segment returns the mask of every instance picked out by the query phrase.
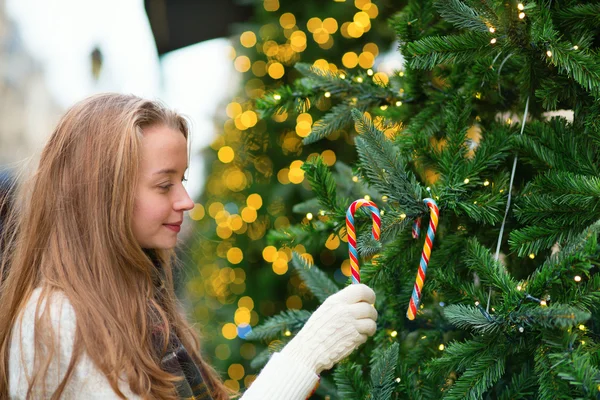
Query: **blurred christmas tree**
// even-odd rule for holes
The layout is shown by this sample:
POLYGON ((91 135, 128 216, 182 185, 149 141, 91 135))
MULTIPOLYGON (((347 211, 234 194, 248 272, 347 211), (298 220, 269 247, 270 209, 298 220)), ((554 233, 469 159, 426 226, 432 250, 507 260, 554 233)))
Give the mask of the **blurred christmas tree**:
MULTIPOLYGON (((267 93, 257 102, 264 118, 310 111, 308 106, 327 100, 332 105, 314 124, 304 143, 312 143, 345 130, 355 142, 358 159, 352 170, 338 162, 333 172, 321 157, 310 157, 302 167, 316 197, 295 205, 295 210, 307 213, 304 222, 270 232, 272 244, 295 250, 308 243, 345 239, 345 212, 353 200, 367 196, 382 209, 381 245, 370 239, 370 218, 360 210, 356 216, 362 280, 378 292, 379 328, 375 338, 334 369, 335 389, 329 387, 327 374, 322 378, 332 398, 357 399, 596 399, 600 397, 600 358, 597 321, 600 290, 598 232, 600 228, 600 158, 600 59, 598 54, 600 1, 533 2, 454 0, 410 0, 390 21, 398 36, 405 65, 391 76, 371 71, 337 71, 317 66, 297 65, 304 77, 267 93), (440 210, 439 221, 416 319, 410 321, 406 316, 426 234, 416 240, 410 231, 418 219, 424 231, 430 217, 424 198, 434 199, 440 210)), ((298 331, 311 312, 290 309, 255 328, 249 338, 285 342, 298 331)), ((293 254, 293 263, 307 288, 321 301, 340 286, 328 277, 309 255, 293 254)))
MULTIPOLYGON (((223 109, 223 115, 218 118, 223 131, 206 155, 209 174, 204 194, 190 214, 197 222, 189 247, 193 258, 186 262, 200 272, 187 279, 184 296, 190 301, 191 318, 198 321, 205 338, 203 348, 205 356, 224 373, 227 385, 242 390, 249 385, 258 370, 249 366, 260 351, 255 344, 243 339, 258 323, 284 310, 313 309, 317 301, 307 295, 307 288, 288 267, 293 251, 318 254, 317 262, 326 267, 331 278, 336 270, 339 284, 347 279, 339 267, 346 256, 336 236, 323 246, 331 232, 322 232, 323 240, 313 239, 290 247, 268 244, 266 234, 270 229, 286 228, 305 219, 306 212, 293 214, 292 206, 313 196, 301 166, 308 157, 321 156, 330 167, 341 161, 352 163, 356 160, 350 129, 339 130, 324 141, 306 148, 301 141, 311 133, 313 122, 330 110, 332 98, 323 96, 318 100, 299 103, 299 114, 294 110, 261 119, 256 110, 256 103, 264 94, 293 82, 302 75, 293 66, 302 61, 337 74, 342 68, 367 70, 373 67, 375 58, 390 49, 395 36, 386 19, 391 15, 390 1, 371 2, 367 0, 341 2, 312 0, 301 1, 263 0, 256 2, 255 19, 242 26, 232 50, 232 63, 242 75, 241 90, 223 109)), ((325 384, 319 391, 325 393, 325 384)))

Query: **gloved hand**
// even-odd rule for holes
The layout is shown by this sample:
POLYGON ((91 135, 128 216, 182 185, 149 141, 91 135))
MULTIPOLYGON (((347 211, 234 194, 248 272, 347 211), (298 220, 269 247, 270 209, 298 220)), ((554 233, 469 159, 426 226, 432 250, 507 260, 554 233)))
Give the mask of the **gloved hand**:
POLYGON ((375 294, 373 290, 364 284, 353 284, 328 297, 318 309, 314 312, 300 332, 280 352, 312 369, 318 374, 323 370, 329 369, 335 364, 346 357, 356 348, 365 342, 368 336, 372 336, 376 330, 377 311, 372 305, 375 301, 375 294))

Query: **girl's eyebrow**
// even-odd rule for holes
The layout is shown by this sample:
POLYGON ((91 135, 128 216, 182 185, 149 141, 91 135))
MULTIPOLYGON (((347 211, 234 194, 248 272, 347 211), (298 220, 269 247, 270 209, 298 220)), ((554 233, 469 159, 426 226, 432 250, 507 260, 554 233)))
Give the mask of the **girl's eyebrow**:
MULTIPOLYGON (((164 168, 166 169, 162 169, 154 173, 153 175, 164 174, 176 174, 179 172, 175 169, 171 168, 164 168)), ((189 168, 186 168, 186 172, 187 170, 189 168)), ((185 171, 184 172, 185 174, 185 171)))

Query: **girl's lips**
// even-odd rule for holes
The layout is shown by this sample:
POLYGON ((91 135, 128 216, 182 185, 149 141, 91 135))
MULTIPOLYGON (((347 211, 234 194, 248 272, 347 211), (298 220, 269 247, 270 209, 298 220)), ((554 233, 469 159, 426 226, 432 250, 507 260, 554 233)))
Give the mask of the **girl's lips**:
POLYGON ((179 225, 171 225, 165 224, 164 226, 174 231, 175 232, 179 232, 181 228, 181 226, 179 225))

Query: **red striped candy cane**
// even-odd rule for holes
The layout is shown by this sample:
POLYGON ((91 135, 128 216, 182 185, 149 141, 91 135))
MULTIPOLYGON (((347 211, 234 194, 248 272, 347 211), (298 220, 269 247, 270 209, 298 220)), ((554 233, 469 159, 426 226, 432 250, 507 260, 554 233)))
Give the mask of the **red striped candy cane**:
POLYGON ((430 198, 426 198, 422 201, 430 208, 430 220, 426 238, 421 257, 420 263, 408 309, 407 316, 409 320, 414 320, 416 316, 418 304, 420 303, 422 290, 426 276, 426 272, 436 231, 439 218, 439 210, 435 201, 430 198))
POLYGON ((362 199, 358 199, 351 204, 347 211, 346 218, 346 225, 348 237, 349 254, 352 277, 352 284, 360 283, 360 278, 358 260, 358 255, 356 247, 356 233, 354 219, 354 215, 357 209, 364 206, 370 209, 373 221, 372 234, 374 239, 379 240, 380 237, 381 223, 380 215, 378 207, 371 201, 362 199))

